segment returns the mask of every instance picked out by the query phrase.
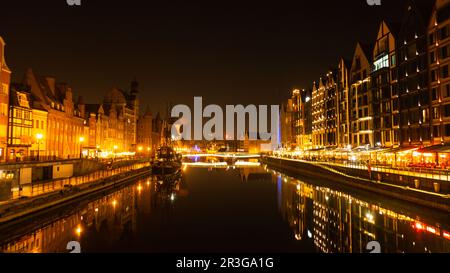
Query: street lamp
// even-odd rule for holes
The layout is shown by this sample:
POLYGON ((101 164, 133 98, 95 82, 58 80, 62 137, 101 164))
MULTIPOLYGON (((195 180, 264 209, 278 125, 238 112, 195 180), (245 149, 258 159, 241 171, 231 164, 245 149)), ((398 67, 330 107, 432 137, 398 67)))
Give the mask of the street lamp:
POLYGON ((40 161, 40 143, 44 136, 42 135, 44 134, 38 133, 36 136, 36 137, 38 144, 37 160, 40 161))
POLYGON ((114 152, 114 161, 116 158, 116 152, 117 154, 116 150, 118 149, 118 146, 116 145, 113 146, 114 152))
POLYGON ((80 145, 80 160, 82 157, 82 145, 85 139, 84 137, 80 137, 79 139, 80 145))

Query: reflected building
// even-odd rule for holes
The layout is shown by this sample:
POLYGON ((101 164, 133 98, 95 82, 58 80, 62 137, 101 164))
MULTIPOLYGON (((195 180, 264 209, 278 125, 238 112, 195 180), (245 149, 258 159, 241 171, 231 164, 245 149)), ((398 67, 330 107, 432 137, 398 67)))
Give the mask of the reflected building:
POLYGON ((130 186, 79 207, 77 211, 61 219, 55 221, 33 232, 0 245, 0 252, 13 253, 54 253, 69 252, 66 248, 68 242, 73 241, 79 241, 83 246, 83 240, 98 240, 102 239, 111 243, 121 239, 136 231, 137 222, 136 213, 137 208, 136 196, 138 195, 136 186, 130 186))
POLYGON ((330 253, 367 253, 366 246, 369 241, 379 241, 382 247, 382 253, 441 253, 450 251, 450 232, 436 223, 423 223, 418 219, 414 219, 406 215, 397 213, 374 204, 368 203, 341 192, 322 187, 309 185, 294 179, 273 174, 273 182, 277 184, 280 211, 284 218, 290 225, 297 240, 305 240, 313 243, 319 252, 330 253))

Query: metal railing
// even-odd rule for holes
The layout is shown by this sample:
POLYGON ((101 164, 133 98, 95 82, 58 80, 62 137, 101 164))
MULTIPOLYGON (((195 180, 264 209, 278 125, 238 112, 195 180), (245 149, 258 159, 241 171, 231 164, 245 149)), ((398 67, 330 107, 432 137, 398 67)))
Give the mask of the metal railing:
MULTIPOLYGON (((371 161, 370 166, 371 171, 376 172, 400 175, 401 176, 408 176, 443 181, 450 181, 450 170, 443 169, 429 168, 416 167, 398 166, 393 166, 389 164, 378 164, 371 161)), ((295 159, 312 162, 339 167, 363 170, 369 172, 369 165, 367 162, 347 160, 338 158, 312 157, 283 157, 289 159, 295 159)))
POLYGON ((49 181, 47 182, 33 183, 28 185, 24 185, 19 189, 13 192, 11 200, 18 199, 24 196, 28 197, 32 197, 45 194, 56 191, 65 189, 65 187, 72 186, 77 186, 97 181, 101 179, 106 178, 122 173, 139 169, 150 166, 149 162, 144 163, 137 163, 129 166, 125 166, 114 169, 108 170, 101 170, 85 175, 81 176, 49 181))

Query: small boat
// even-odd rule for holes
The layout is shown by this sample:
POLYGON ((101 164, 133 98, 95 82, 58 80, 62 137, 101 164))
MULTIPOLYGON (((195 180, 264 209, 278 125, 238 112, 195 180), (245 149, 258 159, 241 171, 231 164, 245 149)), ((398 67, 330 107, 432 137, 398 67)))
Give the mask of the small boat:
POLYGON ((182 164, 181 156, 174 151, 171 147, 167 146, 163 146, 157 150, 156 157, 152 167, 152 171, 153 175, 163 176, 168 175, 174 175, 181 172, 182 164))

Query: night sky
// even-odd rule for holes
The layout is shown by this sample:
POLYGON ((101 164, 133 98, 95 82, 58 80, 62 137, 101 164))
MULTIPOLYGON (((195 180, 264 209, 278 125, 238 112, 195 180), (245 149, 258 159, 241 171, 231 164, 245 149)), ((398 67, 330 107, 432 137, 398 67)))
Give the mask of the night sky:
POLYGON ((307 88, 331 67, 336 65, 340 56, 351 59, 357 41, 374 42, 378 25, 382 18, 398 20, 406 0, 382 0, 382 7, 368 6, 365 0, 266 1, 224 1, 220 0, 198 1, 144 1, 128 0, 118 1, 82 0, 82 7, 69 7, 64 0, 31 1, 27 0, 3 0, 1 4, 0 35, 6 40, 6 60, 13 73, 13 80, 20 81, 26 68, 31 67, 37 74, 55 76, 59 81, 68 82, 77 94, 83 95, 87 104, 101 101, 106 91, 112 87, 128 88, 130 81, 136 76, 140 84, 142 105, 150 105, 154 113, 158 111, 164 112, 166 102, 191 104, 195 95, 202 96, 206 104, 278 104, 289 95, 292 88, 307 88))

